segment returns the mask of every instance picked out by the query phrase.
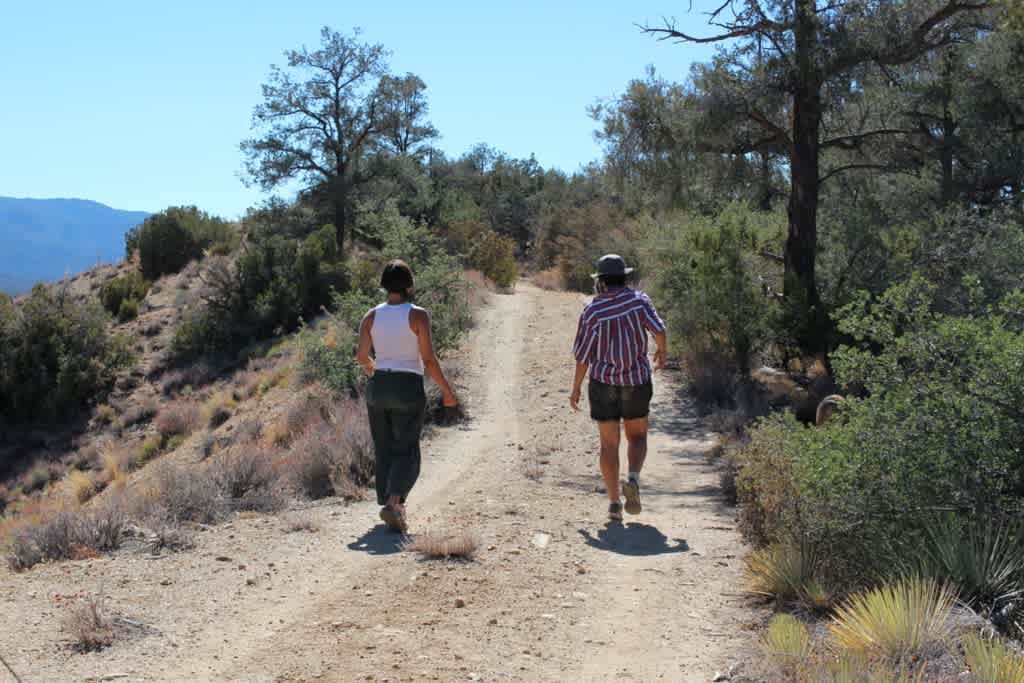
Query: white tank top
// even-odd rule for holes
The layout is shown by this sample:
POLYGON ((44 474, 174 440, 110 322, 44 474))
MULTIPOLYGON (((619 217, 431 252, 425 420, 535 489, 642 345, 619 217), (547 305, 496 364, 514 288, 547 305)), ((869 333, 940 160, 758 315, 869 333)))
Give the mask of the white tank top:
POLYGON ((375 354, 375 364, 378 369, 402 372, 408 372, 424 375, 424 367, 419 348, 417 335, 411 330, 409 321, 412 304, 408 303, 393 305, 385 303, 376 307, 371 332, 371 337, 375 354))

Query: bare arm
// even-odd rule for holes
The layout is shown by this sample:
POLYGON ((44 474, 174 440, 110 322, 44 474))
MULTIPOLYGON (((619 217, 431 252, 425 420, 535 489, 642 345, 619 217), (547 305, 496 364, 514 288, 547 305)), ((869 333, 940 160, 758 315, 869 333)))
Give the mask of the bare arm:
POLYGON ((367 376, 372 376, 375 370, 375 363, 371 356, 372 340, 370 332, 372 327, 375 315, 373 309, 366 314, 361 322, 359 330, 359 337, 356 357, 357 361, 363 368, 367 376))
POLYGON ((433 346, 430 316, 425 310, 413 310, 412 315, 413 331, 417 335, 419 348, 424 365, 425 374, 433 380, 442 391, 443 403, 444 407, 454 407, 458 404, 458 400, 445 377, 433 346))
POLYGON ((665 367, 667 346, 667 336, 665 331, 653 333, 656 345, 656 351, 654 355, 654 370, 660 370, 665 367))
POLYGON ((579 404, 582 384, 590 365, 576 361, 575 373, 572 392, 571 391, 569 402, 573 410, 580 411, 579 404))

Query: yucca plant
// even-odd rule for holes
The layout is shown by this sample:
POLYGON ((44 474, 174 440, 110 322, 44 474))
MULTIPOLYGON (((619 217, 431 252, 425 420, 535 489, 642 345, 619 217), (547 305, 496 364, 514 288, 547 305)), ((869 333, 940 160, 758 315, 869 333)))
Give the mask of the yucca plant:
POLYGON ((910 576, 865 592, 854 595, 836 610, 830 628, 833 642, 843 650, 851 653, 885 657, 896 662, 915 655, 921 655, 950 636, 950 611, 956 600, 954 587, 916 576, 910 576))
POLYGON ((807 628, 803 623, 793 616, 788 614, 779 614, 773 617, 761 642, 762 648, 766 655, 778 665, 784 669, 791 670, 804 661, 810 651, 810 636, 807 628))
POLYGON ((753 594, 775 599, 779 601, 799 601, 814 609, 826 609, 831 603, 831 595, 814 577, 814 562, 813 555, 807 545, 794 542, 786 542, 772 545, 754 552, 747 556, 745 569, 748 591, 753 594))
POLYGON ((972 673, 982 683, 1024 683, 1024 658, 999 641, 984 639, 975 633, 964 638, 963 643, 967 661, 972 673))
POLYGON ((892 666, 878 661, 872 661, 868 656, 845 653, 837 659, 821 664, 805 672, 799 679, 803 683, 926 683, 929 679, 926 672, 920 670, 915 672, 902 669, 894 671, 892 666))
POLYGON ((973 520, 965 524, 952 515, 932 522, 927 528, 929 543, 922 571, 941 582, 952 583, 958 587, 960 600, 988 611, 1024 595, 1024 545, 1020 523, 1007 523, 991 518, 973 520))

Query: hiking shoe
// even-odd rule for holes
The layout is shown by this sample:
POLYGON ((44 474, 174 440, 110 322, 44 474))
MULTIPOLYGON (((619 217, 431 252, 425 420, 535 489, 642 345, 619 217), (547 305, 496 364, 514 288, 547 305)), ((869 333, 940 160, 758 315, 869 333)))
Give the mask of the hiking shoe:
POLYGON ((407 531, 407 524, 404 513, 395 509, 390 506, 385 506, 380 511, 380 517, 391 531, 402 533, 407 531))
POLYGON ((621 521, 623 518, 622 503, 616 502, 609 505, 608 511, 608 515, 610 520, 621 521))
POLYGON ((631 479, 622 483, 623 494, 626 500, 625 505, 626 512, 632 515, 639 514, 642 510, 642 506, 640 500, 640 493, 639 484, 631 479))

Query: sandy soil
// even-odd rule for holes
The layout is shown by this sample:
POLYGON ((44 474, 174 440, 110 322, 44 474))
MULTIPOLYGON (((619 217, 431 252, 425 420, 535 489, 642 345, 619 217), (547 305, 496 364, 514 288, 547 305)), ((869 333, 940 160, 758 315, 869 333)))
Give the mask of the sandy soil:
POLYGON ((379 527, 373 502, 311 504, 299 513, 320 526, 319 532, 285 533, 285 516, 249 516, 201 533, 195 550, 156 558, 130 549, 111 557, 45 566, 19 575, 0 568, 0 652, 26 681, 136 680, 189 681, 456 681, 708 681, 747 657, 757 617, 738 594, 741 549, 731 510, 721 505, 716 474, 703 455, 714 441, 678 396, 677 379, 669 372, 657 377, 648 462, 642 477, 644 512, 619 524, 609 525, 596 460, 597 433, 585 413, 572 413, 566 405, 572 370, 568 351, 583 298, 521 284, 515 294, 495 296, 463 351, 467 367, 461 391, 471 399, 474 419, 465 427, 440 431, 425 446, 424 474, 410 501, 412 532, 468 530, 482 538, 478 558, 472 562, 428 561, 401 550, 398 540, 379 527), (106 594, 108 608, 121 617, 115 646, 99 653, 77 654, 61 629, 63 596, 80 591, 106 594))

